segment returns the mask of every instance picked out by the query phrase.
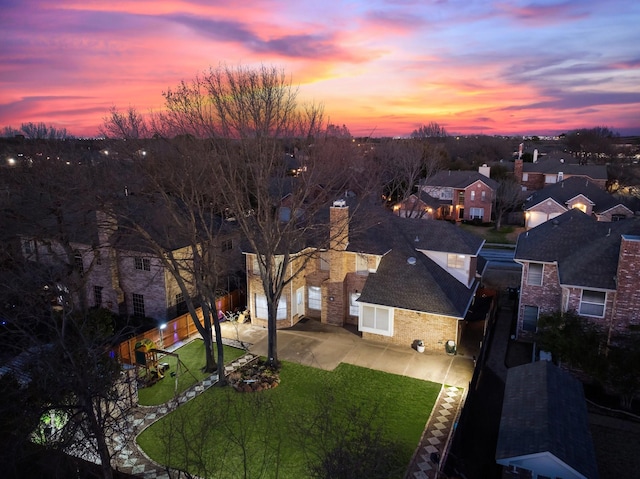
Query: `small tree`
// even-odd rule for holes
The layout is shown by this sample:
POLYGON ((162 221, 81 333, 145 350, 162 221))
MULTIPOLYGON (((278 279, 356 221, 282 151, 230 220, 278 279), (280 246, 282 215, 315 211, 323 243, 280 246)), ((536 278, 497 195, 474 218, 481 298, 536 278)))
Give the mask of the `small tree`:
POLYGON ((508 179, 502 179, 499 183, 495 198, 495 229, 497 230, 501 229, 503 216, 508 212, 513 210, 521 206, 525 196, 521 186, 515 179, 510 178, 508 179))

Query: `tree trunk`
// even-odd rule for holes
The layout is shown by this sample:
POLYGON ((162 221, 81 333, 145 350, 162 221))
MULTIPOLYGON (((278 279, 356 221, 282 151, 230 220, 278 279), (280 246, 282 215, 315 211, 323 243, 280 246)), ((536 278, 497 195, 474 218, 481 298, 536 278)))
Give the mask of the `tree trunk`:
POLYGON ((213 372, 216 370, 217 366, 216 362, 214 358, 212 330, 211 324, 212 320, 212 312, 207 302, 205 300, 202 305, 203 321, 204 325, 201 332, 205 346, 205 366, 204 370, 207 372, 213 372))
POLYGON ((89 420, 91 429, 96 439, 96 447, 100 458, 102 475, 103 479, 113 479, 113 471, 111 465, 111 456, 104 434, 104 430, 99 421, 95 408, 100 408, 100 400, 96 400, 97 404, 94 405, 92 400, 88 398, 88 402, 85 402, 84 408, 89 420))
POLYGON ((224 354, 220 321, 217 314, 213 319, 215 333, 215 337, 217 352, 217 360, 218 382, 218 386, 222 387, 223 386, 227 385, 225 373, 224 354))
POLYGON ((272 300, 268 302, 268 352, 268 357, 267 361, 270 366, 275 368, 279 367, 279 362, 277 352, 277 330, 276 326, 277 316, 277 303, 280 298, 272 298, 272 300))

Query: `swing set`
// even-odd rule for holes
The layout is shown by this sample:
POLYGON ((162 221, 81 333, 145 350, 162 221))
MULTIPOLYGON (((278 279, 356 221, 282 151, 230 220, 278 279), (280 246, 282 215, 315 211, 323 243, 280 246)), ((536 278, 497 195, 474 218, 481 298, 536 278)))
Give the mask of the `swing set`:
POLYGON ((198 380, 179 357, 177 353, 172 352, 157 348, 154 342, 145 338, 135 344, 135 364, 138 371, 137 377, 141 379, 143 387, 149 387, 165 377, 165 373, 169 368, 169 363, 159 363, 159 355, 176 357, 176 371, 169 374, 175 379, 174 386, 174 396, 178 395, 178 380, 181 374, 188 372, 197 382, 198 380))

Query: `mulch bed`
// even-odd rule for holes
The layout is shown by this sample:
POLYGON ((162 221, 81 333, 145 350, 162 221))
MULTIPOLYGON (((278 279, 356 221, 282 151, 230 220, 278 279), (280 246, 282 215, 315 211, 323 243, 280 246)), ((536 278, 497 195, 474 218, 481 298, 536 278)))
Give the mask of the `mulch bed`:
POLYGON ((238 392, 256 392, 271 389, 278 386, 280 379, 277 369, 273 368, 261 360, 249 364, 233 372, 228 376, 228 380, 231 386, 238 392))

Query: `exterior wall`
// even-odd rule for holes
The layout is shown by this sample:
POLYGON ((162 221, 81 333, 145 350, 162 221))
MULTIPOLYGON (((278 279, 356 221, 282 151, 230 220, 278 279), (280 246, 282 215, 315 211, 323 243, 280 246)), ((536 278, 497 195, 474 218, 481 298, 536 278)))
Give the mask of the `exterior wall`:
POLYGON ((529 190, 539 190, 545 187, 545 178, 544 174, 535 172, 523 172, 523 178, 520 185, 529 190))
POLYGON ((567 211, 567 209, 553 200, 548 199, 532 207, 525 212, 525 225, 526 229, 529 229, 539 225, 567 211))
POLYGON ((132 251, 128 252, 119 252, 118 259, 118 266, 120 285, 124 293, 128 315, 133 315, 133 293, 144 295, 145 316, 160 320, 167 320, 169 304, 167 297, 167 289, 165 281, 165 270, 159 258, 132 251), (150 259, 150 271, 135 269, 135 256, 150 259))
POLYGON ((481 181, 477 181, 466 188, 464 198, 464 220, 471 220, 471 208, 480 208, 484 209, 483 223, 491 221, 493 197, 493 189, 481 181), (471 192, 475 191, 475 197, 473 201, 471 198, 471 192), (482 201, 482 193, 485 192, 485 199, 482 201))
MULTIPOLYGON (((604 315, 602 318, 591 316, 582 316, 585 320, 601 328, 608 328, 613 314, 615 292, 607 292, 604 315)), ((583 288, 578 288, 571 287, 567 288, 563 288, 563 311, 573 311, 578 315, 579 311, 583 288)))
POLYGON ((394 311, 394 333, 392 337, 369 333, 363 333, 363 339, 379 342, 407 346, 413 345, 414 341, 422 339, 426 349, 433 351, 444 352, 446 340, 454 340, 458 345, 459 337, 458 319, 456 318, 441 316, 406 310, 396 308, 394 311))
POLYGON ((465 255, 464 264, 464 268, 457 269, 448 267, 448 253, 436 251, 429 251, 421 250, 423 253, 451 275, 459 281, 467 286, 474 280, 477 266, 477 257, 469 255, 465 255))
POLYGON ((433 219, 435 214, 434 209, 428 206, 422 201, 418 199, 415 195, 411 195, 407 200, 402 203, 395 205, 393 209, 394 213, 398 216, 408 218, 433 219))
POLYGON ((542 285, 538 286, 527 284, 527 279, 529 263, 525 262, 523 266, 520 293, 520 299, 518 311, 517 338, 525 340, 533 340, 533 333, 523 330, 523 322, 524 306, 537 306, 539 309, 539 314, 543 314, 561 310, 562 306, 562 291, 559 282, 557 264, 545 263, 543 267, 543 274, 542 285))
POLYGON ((633 217, 633 213, 629 209, 622 205, 618 205, 606 211, 601 214, 597 214, 595 215, 598 221, 611 222, 613 215, 623 215, 627 218, 633 217))
POLYGON ((589 215, 593 215, 593 204, 588 198, 583 195, 579 195, 579 196, 573 199, 567 203, 567 209, 577 208, 584 212, 585 214, 589 215))
POLYGON ((612 334, 624 334, 628 333, 630 327, 640 328, 640 237, 630 236, 623 236, 621 243, 618 263, 617 278, 617 289, 614 307, 615 309, 612 320, 612 334))

